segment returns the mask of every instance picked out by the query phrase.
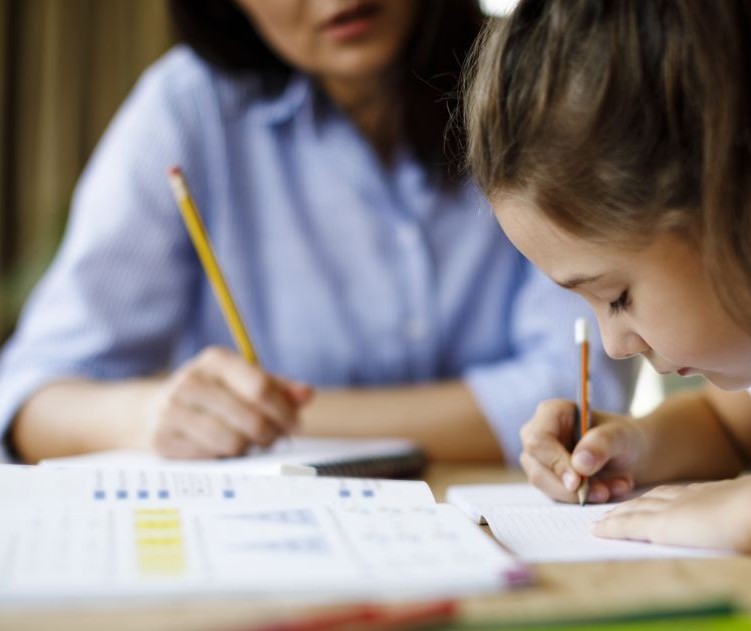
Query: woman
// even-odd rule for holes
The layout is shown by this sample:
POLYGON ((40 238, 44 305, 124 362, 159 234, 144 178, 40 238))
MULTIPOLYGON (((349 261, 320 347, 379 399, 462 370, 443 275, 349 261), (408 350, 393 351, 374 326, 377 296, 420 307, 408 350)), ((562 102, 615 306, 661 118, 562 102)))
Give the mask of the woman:
MULTIPOLYGON (((229 2, 175 0, 170 6, 184 42, 147 72, 106 133, 75 194, 70 225, 58 258, 30 300, 19 328, 2 355, 0 427, 10 427, 9 443, 24 460, 116 447, 153 448, 172 457, 213 457, 239 454, 254 443, 267 444, 286 431, 357 436, 400 435, 415 438, 436 458, 493 459, 519 451, 517 431, 539 397, 569 394, 575 386, 570 324, 581 307, 534 273, 492 224, 480 195, 452 170, 453 140, 445 144, 442 131, 448 116, 443 91, 450 90, 481 19, 472 2, 248 0, 229 2), (173 163, 182 165, 264 367, 246 365, 238 356, 171 198, 164 173, 173 163)), ((600 362, 600 403, 623 405, 622 374, 600 362)))

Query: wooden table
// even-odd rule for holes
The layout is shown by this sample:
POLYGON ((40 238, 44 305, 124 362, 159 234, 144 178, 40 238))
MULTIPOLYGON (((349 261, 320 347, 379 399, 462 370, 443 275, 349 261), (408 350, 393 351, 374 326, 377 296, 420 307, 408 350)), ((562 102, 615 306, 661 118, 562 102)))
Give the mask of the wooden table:
MULTIPOLYGON (((621 563, 541 564, 535 566, 536 586, 488 597, 467 599, 461 605, 462 615, 471 620, 492 618, 513 621, 603 614, 654 607, 670 607, 729 597, 745 610, 751 613, 751 557, 733 557, 725 559, 648 561, 621 563)), ((281 611, 290 612, 295 604, 274 607, 233 601, 207 600, 176 605, 78 609, 63 611, 31 611, 0 614, 0 629, 18 631, 24 630, 85 631, 166 630, 195 631, 202 630, 236 631, 248 626, 251 622, 277 619, 281 611)), ((520 473, 486 466, 433 465, 425 475, 438 501, 442 500, 447 485, 458 483, 509 482, 522 480, 520 473)))

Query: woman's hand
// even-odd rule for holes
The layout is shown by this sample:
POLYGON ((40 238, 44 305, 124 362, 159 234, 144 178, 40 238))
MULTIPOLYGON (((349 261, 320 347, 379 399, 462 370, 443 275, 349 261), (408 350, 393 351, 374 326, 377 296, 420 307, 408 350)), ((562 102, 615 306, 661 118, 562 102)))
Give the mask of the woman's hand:
POLYGON ((610 415, 594 412, 592 418, 595 426, 574 446, 576 406, 573 402, 562 400, 548 400, 539 405, 534 416, 521 430, 523 451, 520 462, 531 483, 553 498, 564 502, 577 502, 576 492, 584 476, 591 478, 587 501, 597 503, 623 498, 633 489, 635 481, 635 470, 647 451, 647 440, 638 423, 626 416, 610 415))
POLYGON ((737 479, 681 486, 660 486, 639 498, 627 502, 606 514, 593 528, 593 533, 601 537, 623 539, 632 539, 656 543, 728 549, 751 554, 751 476, 737 479))
POLYGON ((145 442, 162 455, 173 458, 211 458, 241 455, 253 444, 268 446, 278 437, 291 431, 296 426, 299 409, 312 398, 313 392, 309 386, 271 375, 245 361, 239 354, 220 347, 210 347, 183 366, 160 386, 147 405, 145 442))

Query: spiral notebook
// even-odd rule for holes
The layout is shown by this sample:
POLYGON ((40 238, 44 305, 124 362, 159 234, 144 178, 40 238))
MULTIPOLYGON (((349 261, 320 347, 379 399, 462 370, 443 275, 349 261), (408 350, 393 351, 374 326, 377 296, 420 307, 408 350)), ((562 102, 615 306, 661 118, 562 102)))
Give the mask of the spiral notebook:
POLYGON ((122 450, 107 451, 66 458, 49 459, 42 462, 43 466, 67 467, 108 466, 123 468, 152 468, 156 467, 183 468, 235 469, 244 472, 270 475, 285 474, 380 478, 406 478, 419 476, 428 461, 423 450, 409 440, 396 438, 382 439, 318 438, 296 437, 279 439, 270 448, 254 448, 242 457, 213 460, 169 460, 149 452, 122 450))

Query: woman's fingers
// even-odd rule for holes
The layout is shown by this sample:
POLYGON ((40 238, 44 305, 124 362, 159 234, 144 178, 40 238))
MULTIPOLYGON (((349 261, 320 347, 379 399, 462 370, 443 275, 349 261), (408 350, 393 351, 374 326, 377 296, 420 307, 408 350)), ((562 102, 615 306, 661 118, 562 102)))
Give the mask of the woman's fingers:
POLYGON ((164 457, 174 459, 205 459, 214 458, 215 456, 211 451, 201 446, 185 435, 179 430, 169 430, 162 427, 156 434, 154 440, 154 446, 158 454, 164 457))
POLYGON ((158 451, 171 457, 216 457, 241 455, 253 444, 269 445, 282 434, 288 433, 296 425, 299 408, 312 398, 313 390, 304 384, 271 376, 256 366, 250 365, 238 354, 222 348, 210 348, 185 365, 166 382, 155 407, 154 441, 158 451))
POLYGON ((177 431, 190 440, 200 449, 210 453, 212 457, 226 457, 239 455, 247 451, 250 441, 227 423, 203 410, 195 408, 182 407, 173 414, 170 420, 171 430, 177 431))
POLYGON ((290 431, 296 426, 298 405, 292 396, 287 392, 283 382, 247 362, 237 354, 225 349, 212 348, 203 352, 199 359, 200 368, 210 377, 220 382, 238 398, 246 404, 255 407, 276 425, 283 434, 290 431))
POLYGON ((255 443, 268 446, 281 432, 278 423, 251 405, 245 403, 237 398, 220 383, 214 381, 198 380, 196 385, 182 393, 182 403, 192 409, 205 412, 227 424, 231 429, 245 437, 247 444, 255 443))

